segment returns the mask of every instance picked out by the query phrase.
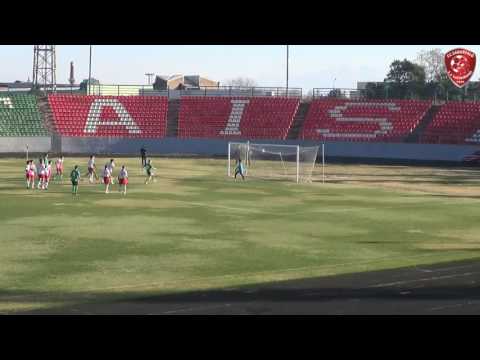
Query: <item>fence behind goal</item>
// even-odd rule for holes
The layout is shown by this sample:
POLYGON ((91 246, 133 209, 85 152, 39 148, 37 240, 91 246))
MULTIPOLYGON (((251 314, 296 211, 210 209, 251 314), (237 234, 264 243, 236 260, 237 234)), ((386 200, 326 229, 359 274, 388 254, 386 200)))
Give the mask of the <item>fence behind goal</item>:
MULTIPOLYGON (((319 150, 319 146, 306 147, 293 145, 259 144, 247 142, 243 143, 235 142, 229 142, 228 147, 228 175, 233 177, 238 160, 241 159, 245 166, 245 172, 248 177, 270 179, 275 179, 302 182, 311 182, 312 176, 319 150)), ((322 167, 324 157, 322 152, 322 167)))

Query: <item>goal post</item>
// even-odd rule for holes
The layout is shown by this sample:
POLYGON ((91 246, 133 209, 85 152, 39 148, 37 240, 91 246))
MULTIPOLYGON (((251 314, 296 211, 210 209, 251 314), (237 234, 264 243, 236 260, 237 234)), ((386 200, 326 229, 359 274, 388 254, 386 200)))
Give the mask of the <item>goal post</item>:
POLYGON ((230 177, 231 175, 231 144, 229 141, 228 146, 228 157, 227 172, 227 176, 230 177))
POLYGON ((300 163, 299 155, 300 149, 298 145, 297 147, 296 164, 297 165, 296 174, 296 182, 299 183, 299 161, 300 163))
MULTIPOLYGON (((260 144, 248 142, 228 142, 228 156, 227 173, 229 177, 234 175, 234 169, 238 160, 241 159, 245 166, 245 172, 248 177, 269 179, 294 181, 298 183, 312 181, 312 177, 319 149, 319 146, 311 146, 268 144, 260 144)), ((322 160, 324 159, 322 153, 322 160)))
POLYGON ((325 181, 325 145, 326 144, 322 143, 322 183, 326 182, 325 181))

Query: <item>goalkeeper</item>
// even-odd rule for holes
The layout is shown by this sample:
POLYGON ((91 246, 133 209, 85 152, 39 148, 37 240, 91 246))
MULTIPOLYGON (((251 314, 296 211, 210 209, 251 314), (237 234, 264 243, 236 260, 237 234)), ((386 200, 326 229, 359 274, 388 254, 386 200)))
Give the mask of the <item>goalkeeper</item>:
POLYGON ((234 178, 236 181, 237 175, 241 175, 243 181, 244 179, 245 181, 244 172, 245 174, 245 169, 241 159, 239 158, 236 165, 234 178))

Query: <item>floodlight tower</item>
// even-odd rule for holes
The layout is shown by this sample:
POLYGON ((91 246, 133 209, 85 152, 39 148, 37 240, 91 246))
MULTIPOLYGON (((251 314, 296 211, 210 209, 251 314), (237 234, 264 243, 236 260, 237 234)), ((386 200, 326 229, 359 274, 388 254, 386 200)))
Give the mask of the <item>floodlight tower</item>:
POLYGON ((289 80, 289 45, 286 45, 286 85, 287 95, 288 97, 289 80))
POLYGON ((43 92, 51 91, 56 92, 56 58, 55 45, 35 45, 34 48, 33 73, 33 87, 43 87, 43 92))

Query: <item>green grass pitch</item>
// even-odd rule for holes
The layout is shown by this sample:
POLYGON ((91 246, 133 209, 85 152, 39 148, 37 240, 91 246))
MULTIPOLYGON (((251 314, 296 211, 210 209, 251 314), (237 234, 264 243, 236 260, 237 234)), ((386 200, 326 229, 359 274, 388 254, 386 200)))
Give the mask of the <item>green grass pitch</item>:
MULTIPOLYGON (((120 165, 125 164, 129 167, 130 182, 126 198, 118 193, 116 183, 111 194, 103 194, 103 185, 89 185, 84 179, 80 185, 78 198, 72 197, 70 183, 65 179, 62 185, 52 182, 48 191, 25 190, 24 163, 21 159, 0 159, 0 313, 64 306, 93 301, 103 301, 198 289, 222 288, 249 284, 425 264, 478 257, 480 248, 480 175, 477 170, 390 166, 329 165, 326 169, 327 181, 298 185, 292 182, 252 180, 234 182, 226 176, 226 160, 154 159, 158 177, 157 182, 145 185, 139 159, 117 159, 117 175, 120 165)), ((77 162, 85 174, 87 158, 66 158, 65 167, 67 174, 77 162)), ((97 159, 97 165, 103 165, 107 159, 97 159)))

